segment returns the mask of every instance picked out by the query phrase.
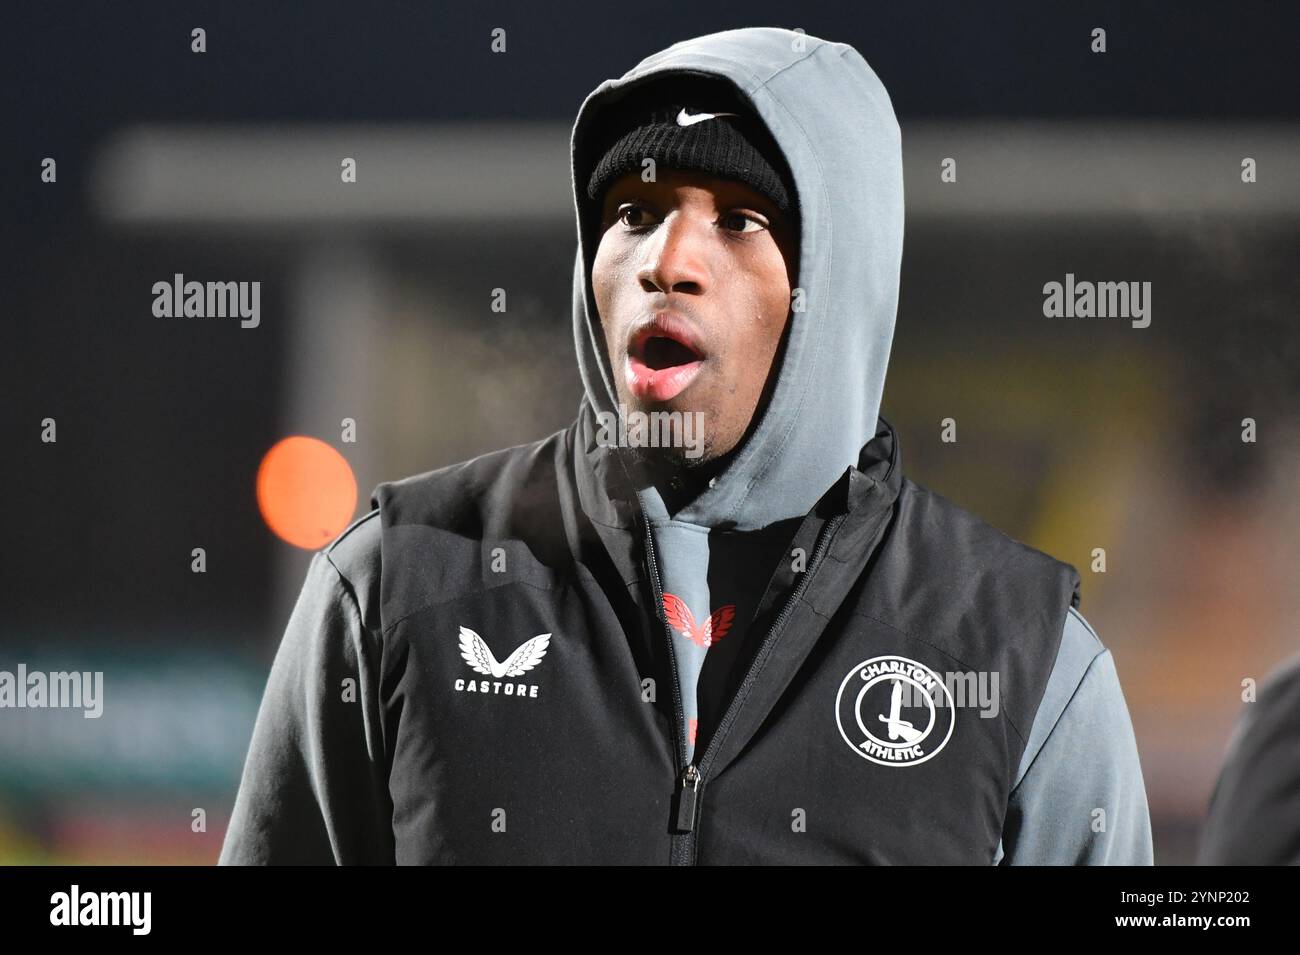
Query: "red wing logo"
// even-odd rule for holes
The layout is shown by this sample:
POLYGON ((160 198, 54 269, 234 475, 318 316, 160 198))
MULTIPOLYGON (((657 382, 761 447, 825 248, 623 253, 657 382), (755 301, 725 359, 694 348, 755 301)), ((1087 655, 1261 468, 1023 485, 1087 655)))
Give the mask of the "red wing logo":
POLYGON ((724 637, 733 624, 735 616, 735 604, 727 604, 710 614, 702 626, 698 625, 691 611, 681 598, 666 592, 663 596, 663 605, 668 623, 680 634, 700 646, 707 648, 724 637))

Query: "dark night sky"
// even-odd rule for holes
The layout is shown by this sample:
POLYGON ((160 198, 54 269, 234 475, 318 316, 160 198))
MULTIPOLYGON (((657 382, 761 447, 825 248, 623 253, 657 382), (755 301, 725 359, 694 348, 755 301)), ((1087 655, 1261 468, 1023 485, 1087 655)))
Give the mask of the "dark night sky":
POLYGON ((411 121, 467 118, 572 120, 583 96, 603 78, 620 74, 642 57, 685 37, 745 25, 784 25, 855 45, 883 78, 901 121, 941 117, 1148 117, 1240 120, 1299 116, 1295 62, 1300 43, 1300 7, 1293 3, 1180 4, 1127 1, 1095 4, 907 2, 845 4, 750 1, 743 4, 680 2, 610 4, 393 2, 359 3, 146 2, 123 4, 54 2, 7 10, 0 38, 4 76, 0 96, 5 121, 4 182, 18 189, 18 215, 50 200, 26 172, 35 155, 57 155, 78 163, 94 143, 120 124, 143 121, 411 121), (208 31, 209 52, 201 56, 189 52, 189 30, 198 24, 208 31), (1108 54, 1088 53, 1089 32, 1095 25, 1108 29, 1108 54), (508 29, 508 55, 489 53, 489 31, 498 25, 508 29))

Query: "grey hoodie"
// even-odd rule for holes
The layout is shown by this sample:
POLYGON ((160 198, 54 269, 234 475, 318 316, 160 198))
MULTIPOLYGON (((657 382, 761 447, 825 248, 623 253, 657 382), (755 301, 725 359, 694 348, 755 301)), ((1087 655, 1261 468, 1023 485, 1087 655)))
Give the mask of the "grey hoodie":
POLYGON ((588 128, 633 88, 680 71, 695 71, 730 80, 748 100, 781 149, 797 187, 801 226, 797 288, 802 291, 801 310, 794 312, 779 378, 761 422, 718 483, 673 517, 687 524, 745 531, 804 516, 874 437, 894 328, 903 240, 903 191, 900 131, 887 93, 873 71, 853 48, 774 27, 727 31, 681 42, 647 58, 621 78, 604 82, 587 97, 578 114, 573 133, 574 183, 580 239, 574 289, 574 340, 587 397, 597 412, 617 412, 617 399, 589 276, 595 249, 592 208, 584 200, 589 160, 585 142, 588 128))

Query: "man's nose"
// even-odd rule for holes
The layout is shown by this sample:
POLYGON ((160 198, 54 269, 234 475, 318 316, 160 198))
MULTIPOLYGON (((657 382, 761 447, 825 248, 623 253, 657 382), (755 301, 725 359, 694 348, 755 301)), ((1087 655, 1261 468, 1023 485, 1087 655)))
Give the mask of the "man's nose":
POLYGON ((705 258, 710 225, 678 211, 669 214, 655 233, 654 239, 647 247, 648 257, 636 275, 643 289, 648 292, 658 291, 665 294, 676 291, 691 294, 701 294, 707 286, 708 276, 705 258))

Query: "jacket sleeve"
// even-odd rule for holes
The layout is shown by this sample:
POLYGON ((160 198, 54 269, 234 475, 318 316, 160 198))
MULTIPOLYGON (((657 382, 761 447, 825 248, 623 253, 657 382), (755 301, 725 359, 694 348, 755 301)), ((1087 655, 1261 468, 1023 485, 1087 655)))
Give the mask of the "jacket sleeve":
POLYGON ((1260 685, 1257 700, 1246 704, 1229 740, 1225 762, 1211 797, 1208 815, 1196 862, 1213 865, 1300 865, 1300 724, 1300 657, 1293 657, 1260 685))
POLYGON ((356 598, 325 550, 314 554, 272 666, 258 714, 219 864, 373 864, 394 862, 392 811, 378 702, 379 642, 363 625, 356 598))
POLYGON ((1153 865, 1153 847, 1148 805, 1133 729, 1112 656, 1080 614, 1072 608, 1067 614, 1060 650, 1027 742, 1008 806, 1001 845, 994 861, 1004 865, 1153 865))

